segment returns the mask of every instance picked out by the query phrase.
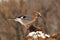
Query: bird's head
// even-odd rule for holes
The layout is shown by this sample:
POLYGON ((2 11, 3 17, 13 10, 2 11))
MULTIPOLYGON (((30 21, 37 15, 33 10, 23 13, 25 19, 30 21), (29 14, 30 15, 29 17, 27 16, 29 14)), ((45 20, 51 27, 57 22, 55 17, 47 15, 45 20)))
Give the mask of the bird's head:
POLYGON ((34 13, 33 11, 33 16, 36 17, 41 17, 41 13, 35 11, 34 13))

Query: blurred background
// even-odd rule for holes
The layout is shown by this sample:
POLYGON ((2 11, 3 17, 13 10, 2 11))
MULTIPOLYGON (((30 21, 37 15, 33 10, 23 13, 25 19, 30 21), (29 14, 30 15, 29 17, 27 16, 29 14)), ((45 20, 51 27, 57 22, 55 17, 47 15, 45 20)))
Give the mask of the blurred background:
POLYGON ((0 0, 0 40, 23 40, 24 32, 25 31, 26 31, 24 27, 19 23, 14 21, 10 21, 6 19, 13 18, 15 18, 21 15, 26 15, 26 14, 30 15, 31 13, 35 11, 40 12, 43 18, 42 19, 40 18, 38 19, 38 23, 35 22, 34 24, 36 24, 36 26, 43 27, 45 31, 45 33, 49 34, 53 34, 53 35, 58 33, 59 31, 60 33, 60 0, 0 0))

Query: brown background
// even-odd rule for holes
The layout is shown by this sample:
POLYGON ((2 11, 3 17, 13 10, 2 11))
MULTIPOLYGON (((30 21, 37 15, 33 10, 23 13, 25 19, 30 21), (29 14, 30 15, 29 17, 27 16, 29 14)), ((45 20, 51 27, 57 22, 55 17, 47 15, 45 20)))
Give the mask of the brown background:
POLYGON ((6 1, 2 0, 2 2, 0 2, 0 40, 23 40, 24 31, 25 31, 23 26, 19 23, 14 21, 10 21, 6 19, 11 18, 13 18, 17 17, 21 15, 27 15, 25 14, 29 15, 34 11, 36 11, 40 12, 43 18, 44 19, 39 18, 38 21, 39 21, 37 25, 41 27, 42 27, 46 28, 43 30, 47 30, 45 32, 49 34, 53 34, 53 35, 59 32, 60 30, 60 0, 12 0, 6 1), (43 20, 43 21, 42 22, 42 20, 43 20))

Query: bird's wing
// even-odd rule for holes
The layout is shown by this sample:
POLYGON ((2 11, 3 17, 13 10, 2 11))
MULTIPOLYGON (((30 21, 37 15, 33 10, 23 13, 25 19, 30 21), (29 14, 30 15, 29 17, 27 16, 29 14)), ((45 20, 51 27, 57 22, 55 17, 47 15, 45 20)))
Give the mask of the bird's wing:
POLYGON ((25 18, 23 19, 25 20, 31 20, 31 18, 27 17, 25 18))

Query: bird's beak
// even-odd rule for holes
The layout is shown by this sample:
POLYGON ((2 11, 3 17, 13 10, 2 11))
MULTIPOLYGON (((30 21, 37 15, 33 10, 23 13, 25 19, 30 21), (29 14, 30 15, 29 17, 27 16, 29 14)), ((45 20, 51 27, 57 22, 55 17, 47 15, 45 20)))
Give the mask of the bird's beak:
POLYGON ((37 12, 38 13, 38 17, 41 17, 41 13, 37 12))

